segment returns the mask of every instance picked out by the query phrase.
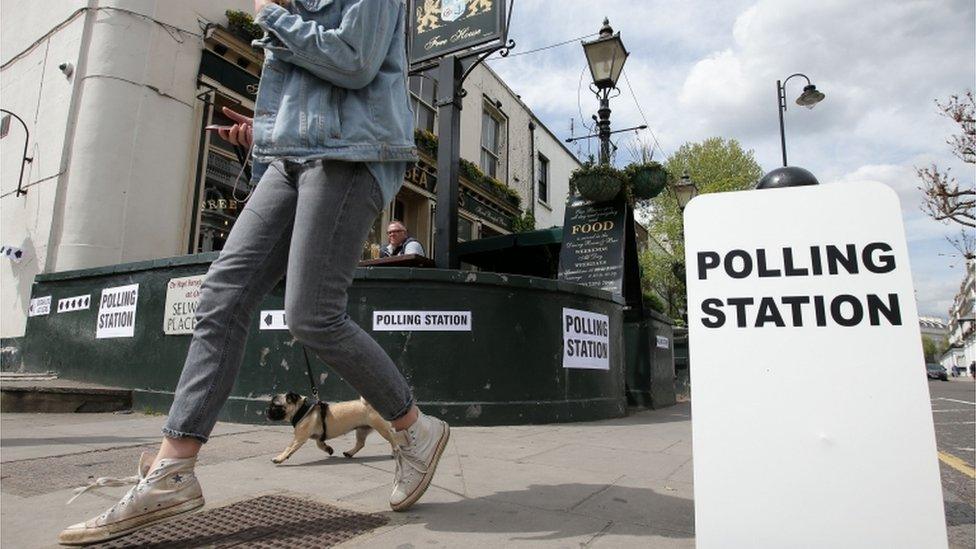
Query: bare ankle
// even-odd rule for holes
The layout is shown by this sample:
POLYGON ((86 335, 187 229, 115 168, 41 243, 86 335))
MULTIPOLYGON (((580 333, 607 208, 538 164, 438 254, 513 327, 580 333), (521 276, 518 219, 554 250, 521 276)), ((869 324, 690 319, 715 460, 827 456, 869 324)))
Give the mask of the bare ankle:
POLYGON ((159 450, 154 459, 150 470, 156 467, 161 459, 180 459, 193 457, 197 456, 202 446, 202 442, 193 438, 185 437, 176 438, 164 437, 159 450))
POLYGON ((410 410, 404 415, 391 422, 391 423, 395 430, 400 431, 407 429, 415 423, 419 416, 419 410, 416 406, 412 406, 410 410))

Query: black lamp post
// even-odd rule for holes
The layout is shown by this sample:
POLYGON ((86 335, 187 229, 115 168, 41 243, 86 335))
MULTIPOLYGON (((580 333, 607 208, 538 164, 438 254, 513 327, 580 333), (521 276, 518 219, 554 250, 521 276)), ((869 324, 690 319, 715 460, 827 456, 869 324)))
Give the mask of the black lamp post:
POLYGON ((27 194, 27 190, 23 189, 23 177, 25 164, 32 163, 33 158, 27 156, 29 143, 29 130, 25 122, 17 114, 5 109, 0 109, 0 112, 4 113, 11 117, 16 119, 23 126, 25 133, 25 137, 23 153, 21 162, 20 171, 17 188, 14 195, 18 197, 27 194))
MULTIPOLYGON (((687 170, 684 170, 683 174, 680 179, 673 184, 671 189, 676 199, 679 209, 682 214, 686 206, 693 198, 699 194, 699 190, 697 186, 691 179, 687 170)), ((683 260, 678 259, 672 262, 672 273, 679 281, 685 281, 686 273, 685 265, 683 260)), ((682 219, 680 237, 683 242, 684 236, 683 219, 682 219)), ((671 306, 669 296, 669 307, 671 306)))
POLYGON ((622 72, 624 64, 629 54, 624 47, 619 32, 614 33, 606 17, 597 39, 582 43, 593 81, 590 87, 599 100, 598 116, 593 117, 597 125, 597 133, 565 139, 567 143, 598 136, 600 140, 600 164, 606 165, 610 164, 610 153, 611 149, 610 136, 615 133, 642 129, 646 129, 646 125, 610 131, 610 116, 609 99, 618 95, 620 90, 615 86, 622 72), (612 95, 616 90, 617 94, 612 95))
POLYGON ((593 81, 592 87, 600 102, 597 125, 601 144, 600 149, 600 164, 609 164, 610 158, 610 113, 609 102, 610 94, 616 89, 616 83, 622 71, 625 62, 629 54, 624 47, 618 31, 616 34, 605 17, 598 39, 588 42, 583 42, 584 52, 587 58, 593 81))
POLYGON ((777 80, 776 84, 777 88, 778 106, 781 139, 783 166, 787 166, 787 159, 784 124, 784 113, 786 110, 786 96, 785 87, 787 82, 792 78, 798 76, 803 78, 807 81, 807 85, 803 88, 803 92, 796 100, 796 104, 811 109, 818 103, 825 98, 825 94, 817 90, 808 77, 801 73, 796 73, 791 75, 782 81, 777 80))

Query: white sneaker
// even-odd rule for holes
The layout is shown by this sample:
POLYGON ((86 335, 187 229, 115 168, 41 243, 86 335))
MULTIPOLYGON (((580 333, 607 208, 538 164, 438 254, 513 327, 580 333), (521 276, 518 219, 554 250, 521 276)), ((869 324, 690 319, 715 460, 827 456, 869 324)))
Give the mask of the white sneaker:
POLYGON ((406 430, 394 432, 396 466, 393 491, 390 498, 391 508, 395 511, 405 511, 423 495, 431 481, 440 458, 448 442, 450 433, 448 424, 440 419, 426 415, 421 412, 416 422, 406 430))
POLYGON ((118 478, 106 477, 100 478, 85 487, 79 488, 68 503, 90 489, 96 487, 135 484, 118 503, 97 517, 68 527, 59 534, 59 543, 66 545, 82 545, 104 541, 121 536, 148 525, 179 514, 187 513, 204 505, 201 487, 193 472, 196 458, 172 459, 162 459, 154 470, 149 471, 153 455, 144 452, 140 459, 138 474, 132 477, 118 478))

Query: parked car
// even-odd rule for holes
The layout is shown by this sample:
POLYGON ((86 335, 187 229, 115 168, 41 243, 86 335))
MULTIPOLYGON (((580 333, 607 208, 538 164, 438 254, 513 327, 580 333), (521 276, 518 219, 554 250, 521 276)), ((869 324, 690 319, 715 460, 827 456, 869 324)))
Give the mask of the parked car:
POLYGON ((930 379, 940 379, 944 381, 948 381, 948 377, 946 369, 940 364, 936 363, 926 363, 926 369, 927 377, 930 379))

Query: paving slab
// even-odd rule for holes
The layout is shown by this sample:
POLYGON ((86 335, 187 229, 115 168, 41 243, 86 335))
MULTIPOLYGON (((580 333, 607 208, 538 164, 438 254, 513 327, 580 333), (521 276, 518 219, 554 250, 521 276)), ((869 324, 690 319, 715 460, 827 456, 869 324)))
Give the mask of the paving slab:
MULTIPOLYGON (((337 452, 329 457, 310 441, 281 465, 269 461, 291 441, 290 425, 263 426, 219 423, 196 465, 209 510, 263 495, 285 494, 388 517, 389 524, 344 544, 359 547, 508 547, 653 546, 678 547, 693 537, 690 483, 676 478, 690 461, 688 408, 684 408, 644 412, 616 420, 574 424, 454 428, 434 481, 424 498, 407 513, 394 513, 387 507, 394 466, 389 444, 375 433, 355 459, 342 458, 340 452, 354 445, 353 433, 328 442, 337 452)), ((101 476, 133 475, 140 452, 154 450, 164 416, 134 414, 4 414, 0 419, 0 458, 2 462, 0 544, 17 548, 56 547, 56 533, 66 525, 92 517, 116 502, 126 487, 94 489, 67 507, 73 488, 101 476)))

